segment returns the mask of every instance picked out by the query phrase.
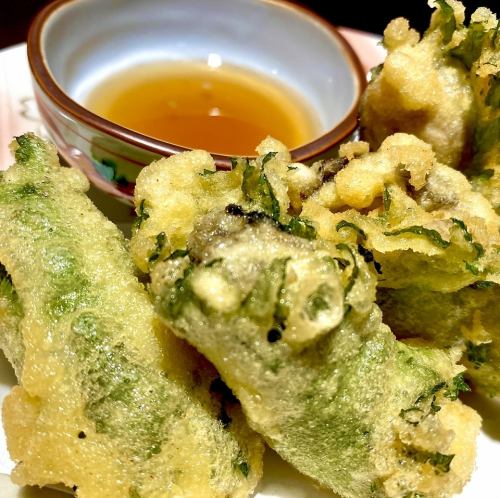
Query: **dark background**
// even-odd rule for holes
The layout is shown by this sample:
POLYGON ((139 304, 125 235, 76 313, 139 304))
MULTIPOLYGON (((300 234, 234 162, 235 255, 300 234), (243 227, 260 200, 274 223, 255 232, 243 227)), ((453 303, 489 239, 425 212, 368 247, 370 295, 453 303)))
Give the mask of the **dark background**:
MULTIPOLYGON (((301 2, 330 20, 334 24, 347 26, 380 34, 391 19, 401 16, 408 18, 412 26, 422 32, 427 27, 431 10, 427 5, 427 0, 409 0, 396 2, 380 0, 363 1, 347 0, 336 2, 332 0, 306 0, 301 2)), ((6 47, 25 40, 29 24, 35 13, 51 1, 43 0, 10 0, 0 3, 0 48, 6 47)), ((498 3, 493 0, 463 0, 468 14, 481 5, 495 10, 493 6, 498 3)))

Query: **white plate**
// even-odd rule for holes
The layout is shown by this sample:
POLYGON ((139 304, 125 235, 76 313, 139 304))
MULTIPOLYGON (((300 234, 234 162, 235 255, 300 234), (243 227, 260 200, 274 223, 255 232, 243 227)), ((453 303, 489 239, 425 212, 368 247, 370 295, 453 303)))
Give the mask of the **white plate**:
MULTIPOLYGON (((33 97, 25 43, 0 52, 0 170, 7 168, 11 161, 8 145, 13 137, 28 131, 44 134, 43 127, 40 123, 33 97)), ((500 401, 483 399, 470 396, 467 401, 477 409, 483 418, 483 429, 479 437, 477 467, 470 482, 459 496, 463 498, 500 498, 500 401)), ((331 498, 335 495, 317 489, 312 481, 302 476, 279 458, 274 452, 267 449, 264 466, 264 475, 255 498, 331 498)), ((63 498, 67 495, 51 490, 21 489, 10 483, 8 475, 13 467, 6 448, 4 433, 0 425, 0 498, 63 498)), ((367 69, 379 63, 383 57, 383 50, 376 45, 380 37, 343 28, 342 32, 358 53, 363 64, 367 69)), ((122 228, 127 229, 131 209, 91 188, 90 195, 98 207, 112 220, 122 228)), ((0 399, 1 401, 16 381, 10 366, 0 352, 0 399)))

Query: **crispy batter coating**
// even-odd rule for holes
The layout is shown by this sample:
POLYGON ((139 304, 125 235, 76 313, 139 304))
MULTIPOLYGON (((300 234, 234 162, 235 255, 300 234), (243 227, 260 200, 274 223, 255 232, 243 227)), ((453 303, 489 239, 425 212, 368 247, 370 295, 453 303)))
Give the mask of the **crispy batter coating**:
POLYGON ((412 135, 396 134, 384 140, 379 150, 353 159, 338 172, 333 180, 324 184, 303 203, 301 216, 313 220, 321 237, 340 242, 361 242, 374 253, 375 259, 383 266, 378 285, 385 287, 398 288, 411 285, 448 292, 458 290, 479 280, 491 280, 499 282, 499 258, 497 248, 500 244, 500 219, 486 199, 474 190, 463 174, 437 162, 430 146, 412 135), (354 224, 354 228, 347 226, 346 222, 354 224))
MULTIPOLYGON (((480 40, 481 46, 480 54, 475 61, 472 57, 464 58, 466 65, 470 66, 472 86, 474 91, 476 116, 473 146, 474 157, 466 172, 475 188, 489 200, 500 215, 500 40, 498 36, 499 24, 494 15, 487 9, 479 9, 472 15, 471 24, 467 33, 463 33, 463 42, 456 48, 462 56, 472 51, 475 41, 480 40)), ((475 56, 479 51, 475 49, 475 56)))
POLYGON ((464 9, 458 1, 450 0, 451 8, 443 0, 433 16, 430 27, 421 40, 418 33, 409 27, 408 21, 403 18, 393 19, 384 31, 384 45, 389 52, 382 67, 377 69, 368 87, 363 100, 361 115, 362 137, 371 144, 372 148, 377 149, 386 137, 398 131, 414 134, 434 147, 441 162, 456 167, 463 161, 464 150, 468 153, 471 144, 473 92, 469 85, 467 71, 455 60, 443 56, 443 48, 450 40, 449 32, 442 29, 444 22, 461 24, 464 19, 464 9))
POLYGON ((15 483, 37 485, 61 483, 75 488, 78 497, 240 497, 247 496, 254 488, 261 473, 262 443, 247 426, 233 398, 218 378, 213 368, 172 336, 164 335, 147 294, 137 280, 121 234, 115 226, 103 217, 84 194, 89 184, 78 171, 60 167, 54 147, 29 134, 17 138, 15 150, 16 164, 0 176, 0 259, 9 275, 2 286, 12 283, 10 296, 17 295, 22 311, 3 305, 7 291, 0 293, 0 324, 9 315, 17 321, 20 333, 16 335, 13 325, 2 330, 12 338, 2 341, 2 346, 22 339, 22 346, 9 350, 20 375, 20 383, 4 401, 3 416, 11 456, 18 463, 12 476, 15 483))
MULTIPOLYGON (((138 217, 131 241, 131 253, 137 266, 145 273, 159 257, 167 256, 178 249, 183 249, 196 221, 199 216, 232 203, 242 203, 244 196, 241 187, 245 173, 249 176, 251 166, 244 161, 235 161, 231 172, 217 172, 212 157, 206 151, 196 150, 182 155, 173 156, 167 159, 161 159, 149 165, 147 175, 141 171, 136 181, 134 200, 138 217)), ((284 187, 279 188, 278 181, 281 176, 274 170, 286 167, 290 161, 290 155, 287 149, 278 141, 268 138, 259 147, 260 154, 266 154, 267 147, 273 149, 265 162, 266 178, 281 195, 277 197, 284 211, 288 208, 288 198, 284 187), (275 159, 276 151, 280 151, 275 159)))
POLYGON ((499 393, 500 377, 500 311, 498 304, 500 300, 500 286, 493 283, 484 281, 473 286, 469 286, 455 292, 447 293, 426 290, 415 287, 400 289, 378 289, 377 301, 383 312, 384 320, 399 337, 416 337, 423 338, 439 347, 446 348, 459 346, 463 350, 462 363, 467 367, 468 375, 485 394, 496 397, 499 393))
POLYGON ((408 20, 401 18, 391 21, 384 32, 384 42, 388 55, 383 65, 375 70, 363 100, 361 115, 362 136, 376 150, 386 137, 397 132, 411 133, 432 145, 440 162, 452 167, 463 169, 474 184, 492 203, 495 209, 500 210, 500 42, 498 38, 498 23, 495 15, 487 9, 479 8, 471 15, 470 23, 466 24, 463 4, 455 0, 439 0, 431 3, 438 8, 432 16, 430 26, 421 39, 418 33, 409 28, 408 20))
POLYGON ((367 257, 375 260, 374 271, 378 271, 379 296, 383 296, 384 319, 398 336, 412 336, 423 337, 442 347, 457 345, 464 350, 463 362, 468 368, 468 375, 480 389, 491 395, 500 395, 500 370, 497 359, 500 354, 500 321, 493 319, 495 312, 491 309, 500 283, 500 219, 486 198, 474 190, 463 174, 439 163, 429 145, 411 135, 397 134, 386 139, 378 150, 350 160, 334 177, 304 201, 301 215, 313 221, 320 235, 328 240, 361 244, 367 257), (471 348, 486 347, 491 352, 480 365, 470 363, 467 350, 471 348), (485 331, 480 338, 474 332, 479 322, 485 331))
MULTIPOLYGON (((225 189, 224 175, 239 175, 241 191, 228 206, 223 193, 211 201, 211 210, 201 209, 185 224, 175 226, 176 212, 155 204, 146 221, 168 235, 167 240, 176 240, 176 230, 187 235, 185 247, 163 251, 160 257, 150 261, 151 289, 165 323, 213 362, 240 401, 251 426, 262 434, 277 452, 304 473, 345 497, 450 496, 461 489, 473 470, 475 439, 480 423, 478 415, 456 399, 460 389, 465 389, 455 350, 442 351, 417 344, 405 344, 397 340, 381 321, 381 312, 374 303, 377 279, 354 243, 333 243, 319 239, 310 223, 292 214, 302 204, 302 195, 311 194, 325 176, 334 175, 339 164, 320 163, 313 169, 290 163, 286 156, 267 151, 255 161, 238 160, 235 170, 208 175, 206 193, 225 189), (295 192, 294 202, 287 198, 287 191, 295 192)), ((155 179, 172 178, 194 166, 189 153, 159 162, 141 171, 138 184, 154 186, 151 194, 143 187, 135 203, 153 206, 149 198, 168 198, 168 184, 155 179)), ((175 192, 179 199, 188 198, 193 190, 188 182, 175 192)), ((139 228, 134 237, 152 237, 145 229, 139 228)), ((200 179, 187 173, 196 185, 200 179)))
POLYGON ((22 316, 22 308, 18 298, 17 294, 13 288, 12 283, 4 267, 0 263, 0 348, 3 352, 13 367, 17 377, 20 378, 24 356, 24 345, 22 339, 20 328, 20 323, 22 316))

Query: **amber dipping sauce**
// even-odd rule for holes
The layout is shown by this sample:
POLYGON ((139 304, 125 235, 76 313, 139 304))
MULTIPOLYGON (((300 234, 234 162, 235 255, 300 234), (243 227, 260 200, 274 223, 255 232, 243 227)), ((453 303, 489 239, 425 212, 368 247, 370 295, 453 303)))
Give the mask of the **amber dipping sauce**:
POLYGON ((253 71, 215 61, 211 66, 209 62, 156 62, 128 68, 105 79, 89 92, 83 104, 91 111, 115 123, 148 136, 189 148, 201 148, 213 153, 248 156, 255 155, 255 148, 268 134, 279 140, 291 149, 307 143, 321 134, 319 120, 295 91, 274 79, 253 71))

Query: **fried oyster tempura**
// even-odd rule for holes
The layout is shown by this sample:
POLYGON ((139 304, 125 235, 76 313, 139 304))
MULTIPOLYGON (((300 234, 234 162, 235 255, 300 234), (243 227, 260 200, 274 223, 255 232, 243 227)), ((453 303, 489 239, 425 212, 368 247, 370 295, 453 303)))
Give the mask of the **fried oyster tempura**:
POLYGON ((439 161, 449 166, 462 168, 474 184, 492 203, 496 210, 500 210, 500 43, 497 17, 486 8, 479 8, 472 14, 468 27, 465 23, 464 5, 455 0, 438 0, 430 3, 437 6, 428 29, 422 37, 402 17, 391 21, 384 32, 384 46, 389 50, 384 64, 373 71, 373 76, 365 94, 361 110, 361 124, 362 138, 370 142, 373 149, 377 149, 386 137, 396 132, 410 132, 433 146, 439 161))
POLYGON ((187 340, 214 363, 241 403, 251 426, 265 436, 271 446, 298 469, 344 497, 444 497, 460 491, 472 472, 479 421, 479 415, 456 399, 460 390, 466 389, 454 350, 446 351, 397 341, 382 320, 379 308, 374 304, 376 277, 355 244, 321 241, 310 223, 288 213, 291 204, 299 205, 302 193, 311 193, 320 181, 313 171, 301 164, 290 164, 290 156, 280 144, 268 139, 258 149, 262 155, 256 160, 237 160, 231 172, 216 172, 210 155, 197 151, 158 161, 143 170, 138 177, 135 202, 141 219, 132 241, 137 263, 149 269, 158 311, 175 333, 187 340), (181 218, 178 212, 184 204, 191 207, 190 217, 181 218))
POLYGON ((378 274, 378 298, 384 313, 384 320, 399 337, 422 337, 441 347, 459 346, 463 351, 463 362, 468 368, 467 374, 482 391, 492 395, 500 395, 500 324, 494 304, 498 300, 500 279, 500 218, 486 199, 474 190, 463 174, 438 162, 430 146, 412 135, 396 134, 386 139, 377 152, 368 153, 367 144, 355 144, 359 156, 354 158, 353 145, 344 146, 342 151, 352 159, 344 158, 342 169, 303 202, 301 215, 313 221, 321 237, 339 243, 358 243, 367 258, 375 261, 373 268, 378 274))
POLYGON ((114 225, 105 219, 84 195, 89 183, 79 171, 60 167, 53 147, 32 135, 18 137, 15 149, 16 164, 0 175, 0 260, 3 265, 0 277, 0 324, 3 334, 1 345, 16 369, 20 383, 4 401, 3 416, 10 454, 17 465, 12 475, 14 482, 39 486, 61 483, 74 488, 80 498, 123 497, 244 497, 252 492, 261 473, 262 443, 249 428, 212 367, 160 327, 146 292, 135 278, 122 235, 114 225))

